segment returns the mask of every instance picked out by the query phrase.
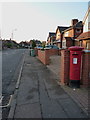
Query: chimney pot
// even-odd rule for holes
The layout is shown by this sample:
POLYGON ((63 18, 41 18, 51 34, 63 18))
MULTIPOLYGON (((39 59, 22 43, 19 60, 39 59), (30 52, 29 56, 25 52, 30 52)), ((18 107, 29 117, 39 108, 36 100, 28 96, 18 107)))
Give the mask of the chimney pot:
POLYGON ((72 19, 71 24, 71 26, 75 25, 78 21, 78 19, 72 19))

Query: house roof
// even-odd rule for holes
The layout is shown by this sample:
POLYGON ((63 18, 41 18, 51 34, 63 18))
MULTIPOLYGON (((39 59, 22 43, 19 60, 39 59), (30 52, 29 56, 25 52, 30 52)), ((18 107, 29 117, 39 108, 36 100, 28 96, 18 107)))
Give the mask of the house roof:
POLYGON ((64 32, 65 32, 73 28, 83 27, 83 25, 82 21, 77 22, 75 25, 69 27, 69 28, 64 30, 64 32))
POLYGON ((56 33, 52 32, 49 32, 49 34, 47 40, 48 42, 48 39, 55 36, 56 38, 56 33))
POLYGON ((57 34, 53 32, 49 32, 49 37, 54 36, 57 34))
POLYGON ((77 22, 74 26, 77 27, 83 27, 83 25, 82 21, 77 22))
POLYGON ((37 44, 41 44, 41 41, 37 40, 35 40, 36 45, 37 44))
POLYGON ((71 37, 65 37, 66 40, 75 40, 71 37))
MULTIPOLYGON (((60 32, 62 32, 70 27, 58 26, 57 29, 59 29, 60 32)), ((57 31, 57 30, 56 29, 56 31, 57 31)))
POLYGON ((86 32, 85 32, 81 34, 77 37, 77 40, 81 40, 88 39, 90 38, 90 31, 86 32))

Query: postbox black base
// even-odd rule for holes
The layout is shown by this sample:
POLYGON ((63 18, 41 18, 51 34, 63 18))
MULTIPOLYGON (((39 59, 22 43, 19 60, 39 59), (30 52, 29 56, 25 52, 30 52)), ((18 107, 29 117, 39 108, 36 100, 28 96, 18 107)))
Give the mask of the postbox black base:
POLYGON ((70 87, 75 88, 80 88, 80 80, 70 80, 69 85, 70 87))

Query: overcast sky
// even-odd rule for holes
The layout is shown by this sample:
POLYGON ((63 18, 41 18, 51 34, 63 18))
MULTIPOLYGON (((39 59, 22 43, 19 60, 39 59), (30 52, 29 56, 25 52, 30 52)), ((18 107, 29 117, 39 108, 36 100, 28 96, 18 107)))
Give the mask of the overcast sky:
MULTIPOLYGON (((1 37, 6 39, 10 39, 11 38, 11 34, 13 31, 13 37, 17 42, 34 39, 38 39, 42 41, 45 40, 47 40, 48 33, 51 32, 55 32, 58 25, 59 26, 70 26, 71 24, 71 19, 77 18, 78 19, 81 21, 82 21, 84 17, 88 7, 88 2, 45 2, 47 3, 43 2, 42 3, 40 2, 19 2, 10 2, 6 3, 7 2, 3 3, 2 4, 1 6, 0 4, 0 8, 2 6, 2 11, 1 10, 2 16, 2 27, 0 27, 1 33, 1 37)), ((1 20, 0 22, 1 24, 1 20)))

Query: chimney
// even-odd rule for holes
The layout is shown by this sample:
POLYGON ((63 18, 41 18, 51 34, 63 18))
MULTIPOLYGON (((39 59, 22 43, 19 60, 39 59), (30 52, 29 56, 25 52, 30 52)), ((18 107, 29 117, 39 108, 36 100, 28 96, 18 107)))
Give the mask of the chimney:
POLYGON ((71 24, 71 26, 75 25, 78 21, 78 19, 72 19, 71 24))

